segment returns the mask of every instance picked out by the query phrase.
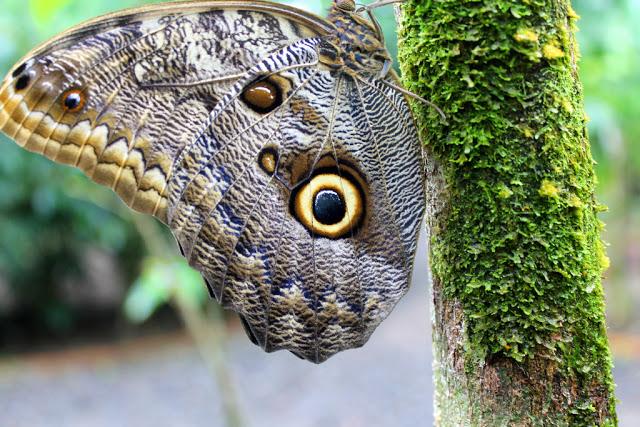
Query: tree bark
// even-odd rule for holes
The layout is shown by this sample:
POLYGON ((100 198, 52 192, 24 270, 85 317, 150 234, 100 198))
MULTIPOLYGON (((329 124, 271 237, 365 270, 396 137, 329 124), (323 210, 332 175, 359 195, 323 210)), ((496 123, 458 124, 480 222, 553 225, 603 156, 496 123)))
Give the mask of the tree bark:
POLYGON ((601 277, 608 264, 600 234, 602 226, 596 215, 603 209, 594 198, 595 178, 587 134, 581 87, 577 71, 577 49, 574 35, 577 16, 568 0, 410 0, 402 6, 400 61, 406 88, 438 104, 447 114, 448 123, 441 122, 436 111, 425 105, 415 105, 416 119, 427 148, 428 220, 432 277, 435 402, 437 426, 584 426, 617 424, 609 348, 606 335, 601 277))

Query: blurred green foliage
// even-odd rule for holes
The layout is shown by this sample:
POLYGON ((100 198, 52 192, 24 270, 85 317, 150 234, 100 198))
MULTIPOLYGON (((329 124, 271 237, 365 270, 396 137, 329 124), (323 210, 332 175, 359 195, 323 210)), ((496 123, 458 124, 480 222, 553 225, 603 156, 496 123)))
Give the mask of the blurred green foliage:
POLYGON ((580 73, 584 86, 586 109, 590 120, 589 129, 592 148, 597 163, 596 170, 599 180, 599 199, 610 208, 602 217, 606 225, 605 239, 610 245, 608 250, 612 266, 606 274, 607 308, 610 327, 630 327, 640 325, 638 282, 640 276, 640 96, 640 2, 636 0, 574 0, 574 8, 580 16, 578 39, 581 49, 580 73))
POLYGON ((96 246, 108 252, 118 255, 125 270, 134 271, 136 266, 130 262, 136 259, 141 246, 134 227, 126 220, 109 209, 89 201, 81 195, 93 190, 85 178, 58 167, 45 159, 25 154, 19 147, 3 143, 0 148, 0 273, 9 284, 20 307, 32 311, 40 323, 59 331, 71 328, 73 321, 71 310, 62 300, 60 287, 66 280, 75 279, 82 281, 88 272, 83 271, 88 246, 96 246))
MULTIPOLYGON (((79 171, 55 164, 38 155, 30 154, 11 143, 6 137, 0 135, 0 277, 9 283, 19 306, 29 311, 45 327, 55 330, 72 328, 74 320, 73 310, 60 297, 60 285, 70 277, 85 278, 82 259, 89 247, 98 247, 116 258, 133 285, 124 304, 125 313, 130 320, 142 321, 180 292, 183 300, 198 304, 206 299, 206 291, 198 275, 189 269, 167 242, 167 233, 154 223, 165 254, 154 252, 154 238, 148 238, 149 230, 142 231, 133 213, 128 211, 111 191, 90 182, 79 171)), ((581 16, 579 39, 582 52, 581 73, 585 88, 587 111, 592 120, 590 127, 591 138, 601 180, 601 198, 613 208, 605 219, 608 223, 613 266, 614 292, 623 305, 612 305, 621 310, 621 324, 632 316, 633 299, 627 297, 625 261, 628 246, 636 243, 638 236, 628 232, 628 227, 638 226, 640 191, 640 119, 640 72, 640 2, 633 0, 574 0, 574 7, 581 16)), ((72 25, 107 12, 151 2, 136 0, 3 0, 0 15, 0 75, 4 75, 18 59, 36 45, 72 25)), ((377 11, 390 51, 396 53, 395 23, 391 6, 377 11)), ((300 1, 284 2, 323 16, 331 0, 300 1)))
MULTIPOLYGON (((29 153, 0 135, 0 276, 8 284, 15 302, 11 311, 30 314, 32 324, 43 331, 62 332, 72 330, 76 321, 76 310, 64 296, 63 285, 71 279, 83 284, 88 276, 86 257, 89 248, 97 248, 117 258, 125 276, 132 280, 138 273, 140 261, 144 255, 144 245, 128 213, 110 190, 104 189, 90 182, 77 170, 57 165, 40 156, 29 153)), ((4 74, 20 57, 37 44, 81 20, 107 11, 107 2, 82 2, 71 0, 32 0, 28 1, 4 0, 0 14, 0 73, 4 74)), ((115 8, 133 5, 134 1, 112 1, 109 6, 115 8)), ((1 320, 11 313, 0 313, 0 333, 5 323, 1 320)))
POLYGON ((631 179, 636 182, 640 171, 640 146, 638 142, 640 135, 640 101, 638 97, 640 90, 640 2, 632 0, 577 0, 574 7, 581 16, 579 38, 582 56, 580 64, 581 77, 585 88, 587 112, 591 119, 590 130, 592 143, 599 165, 599 175, 603 189, 621 182, 615 182, 620 165, 619 160, 624 159, 631 179))
POLYGON ((193 309, 199 307, 208 295, 207 291, 198 272, 190 267, 182 258, 175 258, 171 260, 163 258, 149 258, 145 260, 141 273, 130 289, 124 304, 125 313, 128 319, 138 323, 148 320, 157 309, 163 305, 171 302, 175 299, 181 299, 193 309))

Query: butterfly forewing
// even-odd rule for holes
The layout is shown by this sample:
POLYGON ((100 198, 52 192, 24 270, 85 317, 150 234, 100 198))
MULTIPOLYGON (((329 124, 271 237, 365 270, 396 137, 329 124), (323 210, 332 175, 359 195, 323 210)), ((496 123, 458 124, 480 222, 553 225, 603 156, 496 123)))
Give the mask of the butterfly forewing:
POLYGON ((330 26, 320 19, 291 9, 258 2, 239 8, 240 2, 198 2, 192 4, 164 5, 121 14, 81 26, 35 50, 17 67, 24 68, 6 79, 0 93, 0 128, 24 147, 60 162, 77 166, 95 181, 111 187, 134 209, 166 219, 166 185, 173 172, 174 160, 205 126, 213 107, 244 73, 270 52, 301 39, 325 33, 330 26), (82 99, 82 108, 75 110, 67 108, 65 101, 69 90, 78 90, 82 99))

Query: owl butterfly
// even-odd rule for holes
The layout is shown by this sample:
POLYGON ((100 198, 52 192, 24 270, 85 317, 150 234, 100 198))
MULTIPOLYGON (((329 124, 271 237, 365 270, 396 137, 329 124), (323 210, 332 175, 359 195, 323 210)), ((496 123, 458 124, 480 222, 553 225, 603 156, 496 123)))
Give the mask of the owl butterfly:
POLYGON ((229 1, 224 0, 158 4, 108 15, 75 27, 30 52, 7 76, 0 87, 0 129, 24 148, 78 168, 96 182, 112 188, 133 210, 153 215, 170 227, 185 257, 205 278, 210 292, 223 306, 238 313, 251 340, 268 352, 285 348, 301 358, 320 363, 341 350, 362 346, 408 288, 424 204, 420 145, 404 93, 392 71, 379 25, 351 0, 336 0, 326 20, 294 8, 261 1, 229 1))

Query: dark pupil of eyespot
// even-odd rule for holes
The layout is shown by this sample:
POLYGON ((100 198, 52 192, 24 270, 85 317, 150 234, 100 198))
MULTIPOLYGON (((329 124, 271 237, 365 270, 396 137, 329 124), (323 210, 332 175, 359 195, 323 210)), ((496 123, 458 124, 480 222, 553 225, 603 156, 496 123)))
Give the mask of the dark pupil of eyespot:
POLYGON ((313 207, 314 218, 321 223, 327 225, 332 225, 341 221, 344 217, 346 211, 344 202, 337 192, 333 190, 321 190, 315 195, 313 207))
POLYGON ((77 93, 71 93, 66 96, 64 103, 65 107, 71 110, 75 109, 76 108, 80 105, 81 99, 80 95, 77 93))
POLYGON ((30 76, 28 75, 23 75, 16 81, 15 88, 16 90, 20 90, 25 89, 28 85, 30 80, 30 76))

